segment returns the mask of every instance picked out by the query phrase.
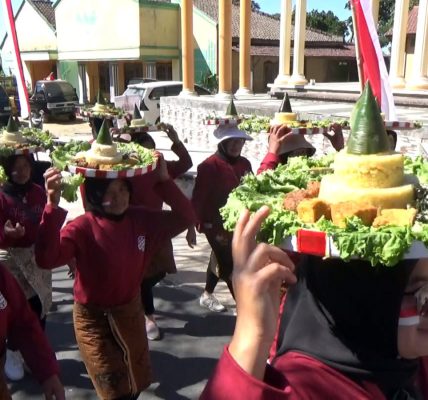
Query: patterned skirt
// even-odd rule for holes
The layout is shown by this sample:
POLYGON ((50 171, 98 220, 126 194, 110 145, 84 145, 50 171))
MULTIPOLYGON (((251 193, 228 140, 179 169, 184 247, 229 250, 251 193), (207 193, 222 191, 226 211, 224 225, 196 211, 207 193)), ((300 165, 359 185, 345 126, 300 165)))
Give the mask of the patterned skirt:
POLYGON ((144 312, 141 303, 140 295, 128 304, 108 309, 103 309, 91 306, 75 303, 73 312, 75 334, 82 358, 99 398, 105 400, 110 400, 130 395, 136 395, 149 386, 152 381, 152 377, 146 333, 144 312))

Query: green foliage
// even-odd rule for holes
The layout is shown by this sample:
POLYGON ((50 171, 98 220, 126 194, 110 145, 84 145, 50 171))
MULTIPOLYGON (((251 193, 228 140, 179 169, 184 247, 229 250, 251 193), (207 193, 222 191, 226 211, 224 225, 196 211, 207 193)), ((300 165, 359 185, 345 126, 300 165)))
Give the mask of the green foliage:
POLYGON ((347 25, 346 21, 342 21, 331 11, 325 11, 311 10, 307 15, 307 27, 331 34, 339 36, 344 37, 347 31, 347 25))

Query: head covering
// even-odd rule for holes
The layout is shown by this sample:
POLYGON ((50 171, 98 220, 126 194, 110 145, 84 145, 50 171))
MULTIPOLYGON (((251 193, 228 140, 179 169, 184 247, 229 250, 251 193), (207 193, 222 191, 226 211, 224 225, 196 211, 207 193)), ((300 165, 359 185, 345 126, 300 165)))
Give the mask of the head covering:
POLYGON ((156 145, 155 141, 151 135, 146 132, 136 132, 131 135, 132 141, 146 148, 151 149, 155 149, 156 145))
POLYGON ((294 135, 290 135, 287 139, 283 141, 280 147, 279 154, 279 155, 291 152, 300 149, 306 149, 313 154, 309 154, 311 157, 316 151, 316 150, 310 143, 306 141, 303 135, 296 134, 294 135))
MULTIPOLYGON (((103 203, 103 199, 108 187, 113 180, 108 179, 90 178, 86 178, 84 182, 84 189, 86 201, 86 209, 91 212, 98 216, 109 219, 114 220, 121 220, 125 214, 117 215, 107 214, 104 209, 103 203)), ((124 180, 127 186, 130 193, 131 193, 131 184, 128 180, 124 180)))
POLYGON ((327 259, 305 256, 297 269, 298 283, 289 289, 280 327, 277 356, 290 351, 301 352, 317 359, 345 375, 356 382, 369 381, 378 385, 388 399, 392 398, 403 389, 411 388, 414 375, 417 369, 418 361, 399 359, 397 345, 398 322, 403 295, 410 274, 417 260, 404 260, 393 267, 378 266, 373 268, 368 261, 354 260, 347 263, 339 259, 327 259))
POLYGON ((215 142, 218 144, 226 140, 231 139, 237 139, 252 140, 254 139, 244 131, 240 130, 236 125, 232 124, 227 124, 223 125, 220 125, 214 130, 213 135, 214 133, 215 142))
POLYGON ((7 178, 7 182, 3 186, 3 191, 11 196, 23 198, 26 194, 32 185, 33 181, 31 177, 27 182, 23 184, 19 184, 13 181, 13 171, 14 165, 16 161, 19 157, 23 157, 28 160, 32 173, 34 170, 34 160, 32 156, 20 155, 12 155, 7 157, 1 158, 0 163, 3 167, 7 178))

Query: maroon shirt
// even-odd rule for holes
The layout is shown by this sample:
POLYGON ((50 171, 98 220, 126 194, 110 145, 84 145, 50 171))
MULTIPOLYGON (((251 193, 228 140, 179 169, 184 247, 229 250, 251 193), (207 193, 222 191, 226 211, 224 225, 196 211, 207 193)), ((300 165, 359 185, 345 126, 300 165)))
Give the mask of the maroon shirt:
POLYGON ((1 345, 0 350, 2 354, 6 351, 6 338, 13 338, 14 343, 21 352, 27 364, 38 381, 42 383, 51 376, 59 374, 59 367, 52 349, 45 335, 35 314, 30 308, 21 288, 15 279, 2 264, 0 267, 0 339, 1 345))
POLYGON ((243 176, 252 172, 250 163, 246 158, 240 157, 234 165, 229 163, 217 154, 213 154, 199 165, 197 171, 197 175, 193 192, 192 202, 198 219, 198 230, 205 233, 208 229, 221 230, 223 225, 219 209, 224 206, 231 191, 239 185, 243 176))
POLYGON ((33 183, 26 195, 24 201, 0 191, 0 248, 5 249, 9 247, 29 247, 33 245, 36 239, 39 225, 44 207, 46 203, 46 197, 45 190, 33 183), (15 240, 5 237, 4 230, 6 220, 10 220, 14 226, 19 222, 25 229, 25 235, 21 238, 15 240))
POLYGON ((35 248, 36 260, 40 268, 51 269, 65 264, 75 257, 76 261, 76 272, 74 286, 74 299, 81 304, 90 304, 106 308, 126 304, 132 300, 140 291, 140 284, 151 257, 161 243, 175 236, 194 223, 194 216, 191 205, 172 180, 156 184, 156 189, 163 200, 171 206, 171 211, 150 210, 140 207, 130 207, 123 218, 119 221, 102 218, 88 212, 69 223, 61 230, 67 212, 60 208, 54 208, 49 205, 45 207, 35 248))
POLYGON ((259 174, 267 170, 272 170, 276 168, 280 162, 279 156, 273 153, 268 152, 262 161, 260 166, 258 170, 257 169, 257 174, 259 174))
POLYGON ((225 348, 224 352, 217 365, 200 398, 202 400, 308 400, 317 399, 340 400, 346 399, 361 400, 387 400, 375 384, 363 382, 361 386, 340 373, 317 360, 308 356, 294 352, 287 353, 276 360, 273 366, 267 364, 264 381, 259 381, 241 368, 225 348))
MULTIPOLYGON (((157 178, 156 174, 146 174, 129 179, 132 185, 131 205, 135 205, 138 206, 143 205, 149 208, 160 210, 162 209, 163 201, 161 197, 157 195, 156 191, 153 189, 157 178)), ((180 158, 176 161, 166 161, 168 172, 172 179, 176 179, 190 169, 193 165, 192 160, 188 152, 183 143, 180 142, 172 145, 171 150, 180 158)))

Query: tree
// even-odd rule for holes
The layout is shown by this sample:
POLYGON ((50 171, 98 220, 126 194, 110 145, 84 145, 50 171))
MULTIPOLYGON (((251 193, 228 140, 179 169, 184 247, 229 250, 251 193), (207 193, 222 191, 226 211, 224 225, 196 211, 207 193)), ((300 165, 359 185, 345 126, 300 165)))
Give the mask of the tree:
POLYGON ((340 36, 344 38, 345 34, 347 31, 347 25, 346 21, 342 21, 331 11, 325 11, 311 10, 307 15, 307 27, 331 34, 340 36))
MULTIPOLYGON (((386 38, 386 34, 393 26, 394 18, 395 4, 396 0, 380 0, 378 31, 381 47, 384 47, 390 44, 390 38, 386 38)), ((410 0, 409 6, 411 10, 412 8, 420 2, 417 0, 410 0)), ((345 8, 351 9, 350 1, 346 1, 345 8)), ((348 27, 352 26, 352 18, 348 18, 348 27)), ((352 29, 352 38, 353 36, 353 27, 352 29)))

